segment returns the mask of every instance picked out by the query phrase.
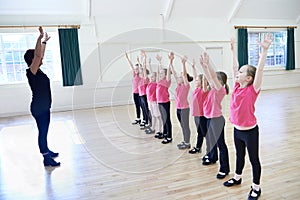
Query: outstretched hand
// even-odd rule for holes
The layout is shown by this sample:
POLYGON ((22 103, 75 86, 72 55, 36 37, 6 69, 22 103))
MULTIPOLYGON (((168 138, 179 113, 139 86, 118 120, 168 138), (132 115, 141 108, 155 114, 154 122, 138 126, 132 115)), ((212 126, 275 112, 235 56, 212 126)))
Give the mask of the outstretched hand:
POLYGON ((209 62, 209 56, 205 51, 200 57, 200 62, 201 66, 206 67, 208 66, 209 62))
POLYGON ((47 42, 51 37, 47 35, 49 34, 46 32, 45 31, 44 38, 43 42, 47 42))
POLYGON ((187 60, 187 56, 183 56, 181 62, 182 60, 182 64, 185 64, 187 60))
POLYGON ((195 67, 195 59, 193 59, 192 66, 193 70, 195 67))
POLYGON ((169 56, 168 56, 171 62, 174 60, 174 53, 172 52, 170 52, 169 56))
POLYGON ((157 54, 156 58, 160 63, 162 59, 162 58, 163 57, 157 54))
POLYGON ((144 50, 141 50, 141 55, 142 57, 146 57, 146 54, 144 50))
POLYGON ((39 26, 40 37, 41 39, 44 35, 44 32, 42 26, 39 26))
POLYGON ((273 40, 272 34, 268 33, 269 34, 264 34, 264 39, 261 43, 260 41, 258 42, 264 50, 268 50, 268 49, 270 46, 273 40))

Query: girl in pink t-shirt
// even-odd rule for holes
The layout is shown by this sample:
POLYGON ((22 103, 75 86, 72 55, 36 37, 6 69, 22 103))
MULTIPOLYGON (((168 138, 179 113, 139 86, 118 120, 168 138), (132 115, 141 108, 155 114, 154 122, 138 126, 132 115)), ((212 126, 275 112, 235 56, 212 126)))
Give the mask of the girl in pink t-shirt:
MULTIPOLYGON (((144 51, 142 49, 141 54, 143 59, 143 63, 141 68, 140 69, 140 73, 139 73, 141 80, 140 80, 138 88, 139 92, 139 96, 142 110, 143 116, 143 120, 140 125, 141 129, 142 130, 146 129, 149 125, 149 122, 151 127, 151 119, 149 119, 149 110, 146 92, 147 85, 148 85, 150 81, 149 80, 148 76, 147 76, 149 72, 146 68, 146 55, 144 51)), ((139 60, 138 61, 139 63, 139 60)))
POLYGON ((235 81, 235 84, 230 103, 230 121, 234 126, 234 138, 236 153, 236 168, 234 177, 225 182, 224 185, 228 187, 235 185, 241 184, 242 180, 242 173, 245 161, 245 151, 247 147, 248 154, 252 167, 253 181, 248 198, 252 200, 258 199, 261 193, 260 184, 261 170, 261 166, 259 158, 259 130, 254 113, 255 109, 254 105, 261 88, 263 69, 265 65, 268 51, 273 39, 271 34, 268 34, 260 44, 262 51, 260 59, 257 68, 250 65, 243 65, 240 69, 237 57, 237 53, 235 49, 233 40, 231 40, 231 49, 233 53, 233 63, 234 61, 233 69, 235 81))
POLYGON ((197 142, 195 147, 188 152, 191 154, 195 154, 201 152, 201 148, 203 143, 203 140, 206 135, 207 131, 207 119, 204 115, 203 110, 203 105, 204 101, 207 97, 208 91, 204 92, 202 87, 206 87, 207 83, 205 78, 204 78, 202 74, 198 75, 197 74, 195 66, 195 62, 193 59, 193 63, 192 65, 194 80, 196 87, 192 95, 191 102, 191 113, 193 117, 194 115, 194 120, 197 130, 197 142))
POLYGON ((177 84, 177 86, 175 92, 175 100, 177 111, 177 116, 179 123, 180 123, 183 135, 183 142, 182 142, 176 146, 180 149, 187 149, 191 147, 190 142, 190 133, 189 120, 189 116, 190 110, 188 100, 188 95, 190 88, 190 84, 188 83, 194 79, 188 75, 186 69, 186 65, 187 57, 185 56, 182 58, 183 72, 180 76, 176 76, 178 75, 171 64, 171 69, 177 84))
POLYGON ((169 56, 170 63, 168 69, 162 69, 161 65, 161 61, 162 57, 161 56, 157 56, 158 62, 159 60, 158 68, 159 76, 159 80, 157 83, 156 95, 159 109, 162 118, 163 124, 163 133, 161 134, 156 134, 155 137, 161 139, 165 138, 164 139, 161 144, 167 144, 171 142, 172 142, 172 127, 170 115, 170 105, 169 92, 168 90, 171 84, 171 71, 170 66, 172 65, 174 58, 174 53, 171 52, 169 56))
POLYGON ((210 87, 210 90, 206 99, 204 102, 204 115, 207 119, 207 127, 208 129, 206 138, 208 146, 208 149, 211 151, 203 158, 203 165, 208 165, 214 163, 218 160, 217 149, 218 147, 219 151, 220 163, 220 168, 218 173, 216 177, 219 179, 223 179, 228 174, 230 170, 229 163, 228 149, 225 140, 224 132, 225 120, 222 113, 222 108, 221 104, 223 99, 225 95, 229 93, 229 89, 227 83, 227 75, 223 72, 215 72, 209 62, 209 57, 207 53, 204 53, 200 59, 200 63, 204 73, 205 77, 206 77, 210 87))
POLYGON ((149 119, 151 122, 151 128, 149 125, 148 129, 145 130, 146 134, 150 134, 155 133, 156 130, 157 132, 157 134, 162 134, 162 121, 158 106, 157 101, 156 95, 157 81, 156 83, 157 77, 157 72, 153 72, 151 65, 151 60, 149 57, 149 70, 151 75, 150 79, 150 83, 148 85, 146 89, 146 91, 149 107, 150 112, 149 119))
POLYGON ((133 97, 135 105, 136 114, 136 118, 132 124, 133 125, 140 124, 141 122, 141 117, 140 119, 141 111, 141 106, 140 102, 139 93, 138 89, 139 83, 141 79, 139 75, 139 64, 137 64, 134 66, 130 60, 128 55, 127 52, 125 52, 126 58, 128 62, 133 73, 132 84, 133 97))

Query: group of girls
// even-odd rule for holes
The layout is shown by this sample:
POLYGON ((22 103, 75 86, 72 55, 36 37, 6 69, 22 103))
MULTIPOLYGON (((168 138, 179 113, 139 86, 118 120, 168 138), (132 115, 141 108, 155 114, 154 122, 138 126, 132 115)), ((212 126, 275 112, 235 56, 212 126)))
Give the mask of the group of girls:
MULTIPOLYGON (((225 122, 222 112, 222 100, 229 92, 226 73, 214 70, 210 63, 208 54, 204 52, 200 57, 200 65, 204 75, 197 75, 196 69, 194 60, 192 65, 193 77, 188 74, 186 68, 187 56, 181 58, 183 72, 178 75, 173 66, 174 57, 174 53, 169 53, 169 64, 167 69, 163 69, 161 63, 162 56, 157 56, 158 64, 158 79, 156 72, 153 72, 151 66, 151 60, 149 60, 149 67, 151 75, 151 82, 147 76, 146 55, 142 50, 143 64, 141 65, 138 59, 138 65, 133 66, 126 52, 126 57, 133 71, 133 92, 136 109, 137 118, 132 124, 140 124, 142 128, 146 126, 146 133, 155 133, 155 124, 159 124, 155 138, 165 139, 161 143, 166 144, 172 142, 172 126, 170 118, 170 100, 168 90, 171 84, 171 73, 176 80, 177 86, 174 94, 177 112, 177 117, 182 129, 183 137, 183 141, 176 146, 180 149, 191 149, 190 138, 191 134, 189 126, 190 107, 191 108, 191 113, 194 118, 198 136, 196 146, 188 152, 192 154, 200 153, 204 137, 206 137, 206 152, 202 160, 202 165, 208 165, 216 163, 219 156, 220 164, 220 168, 216 178, 221 179, 225 178, 230 172, 228 150, 225 140, 224 130, 225 122), (190 83, 194 79, 196 88, 193 92, 190 106, 188 102, 188 95, 190 88, 190 83), (140 106, 143 112, 143 122, 140 118, 140 106), (148 109, 147 98, 150 105, 148 109)), ((233 55, 233 77, 235 81, 230 104, 230 121, 234 127, 234 141, 236 152, 236 168, 234 177, 223 183, 225 187, 229 187, 241 184, 242 180, 242 173, 245 161, 245 150, 247 149, 252 167, 253 181, 247 200, 253 200, 258 199, 261 194, 260 184, 261 168, 259 157, 259 134, 258 127, 254 113, 255 109, 254 105, 261 88, 263 70, 266 60, 268 49, 273 40, 270 34, 259 43, 262 49, 262 53, 257 68, 250 65, 239 66, 233 39, 231 42, 231 48, 233 55)))
MULTIPOLYGON (((148 71, 146 63, 147 59, 145 52, 141 50, 142 61, 142 65, 140 62, 139 57, 137 57, 137 63, 134 67, 130 60, 128 54, 126 52, 126 57, 133 72, 132 87, 133 85, 133 95, 136 111, 136 120, 131 124, 135 125, 139 124, 142 130, 145 130, 146 134, 156 133, 154 138, 163 139, 162 143, 165 144, 172 142, 172 127, 170 115, 170 99, 168 90, 171 84, 171 76, 170 71, 162 68, 161 65, 161 61, 162 57, 158 55, 156 58, 158 62, 158 68, 157 72, 153 72, 151 64, 151 58, 148 62, 149 69, 148 71), (141 121, 141 111, 142 109, 143 119, 141 121), (150 81, 148 76, 150 71, 150 81)), ((169 60, 174 60, 174 54, 172 59, 169 60)))

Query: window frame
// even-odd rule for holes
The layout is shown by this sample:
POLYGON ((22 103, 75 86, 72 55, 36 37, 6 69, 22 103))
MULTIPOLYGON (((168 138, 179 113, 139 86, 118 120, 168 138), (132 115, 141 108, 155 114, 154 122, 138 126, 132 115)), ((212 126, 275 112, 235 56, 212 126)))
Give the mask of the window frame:
MULTIPOLYGON (((0 86, 10 85, 21 84, 27 83, 26 70, 28 67, 23 57, 24 54, 27 49, 34 49, 35 47, 36 41, 39 34, 36 28, 13 28, 15 29, 8 28, 0 29, 0 64, 2 65, 0 69, 4 71, 2 74, 4 79, 0 80, 0 86), (5 48, 4 45, 5 42, 3 38, 7 35, 11 35, 14 34, 17 36, 22 36, 26 35, 24 40, 26 45, 26 47, 19 45, 15 48, 5 48), (9 75, 6 56, 7 52, 17 52, 11 54, 12 63, 13 67, 11 67, 12 76, 14 80, 12 81, 9 80, 9 75), (19 76, 22 77, 18 80, 15 76, 19 76), (18 55, 18 59, 14 60, 16 55, 18 55)), ((43 64, 41 68, 50 79, 51 82, 62 82, 61 67, 61 60, 60 56, 59 43, 58 30, 55 28, 48 28, 43 31, 49 32, 50 40, 47 44, 45 55, 43 60, 43 64), (49 58, 49 54, 51 55, 49 58)), ((11 44, 16 44, 18 43, 12 40, 11 44)))
MULTIPOLYGON (((266 33, 270 33, 274 34, 280 32, 286 32, 288 31, 284 28, 273 28, 271 29, 248 29, 248 58, 248 63, 251 63, 250 56, 250 49, 249 47, 256 43, 250 43, 249 41, 250 41, 249 37, 249 33, 257 33, 261 34, 266 33)), ((280 65, 266 65, 264 68, 264 70, 281 70, 285 69, 286 61, 286 55, 287 51, 286 46, 286 40, 285 43, 285 51, 284 55, 285 63, 280 65)), ((274 51, 276 48, 274 41, 273 41, 272 45, 274 45, 274 49, 273 47, 274 51)), ((261 47, 259 47, 259 55, 261 52, 261 47)), ((276 56, 276 54, 273 55, 276 56)))

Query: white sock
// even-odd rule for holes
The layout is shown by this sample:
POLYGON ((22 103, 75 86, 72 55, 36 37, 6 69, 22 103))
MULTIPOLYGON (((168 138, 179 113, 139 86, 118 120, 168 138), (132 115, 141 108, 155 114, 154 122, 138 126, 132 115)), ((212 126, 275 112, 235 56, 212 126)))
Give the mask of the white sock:
POLYGON ((234 177, 233 178, 237 181, 241 179, 242 177, 242 175, 239 175, 235 173, 234 177))
MULTIPOLYGON (((260 190, 260 186, 253 183, 252 184, 252 189, 256 191, 259 191, 260 190)), ((252 198, 253 197, 257 197, 258 196, 253 190, 251 193, 252 198)))
POLYGON ((252 183, 252 188, 257 191, 261 190, 260 189, 260 185, 259 185, 252 183))

